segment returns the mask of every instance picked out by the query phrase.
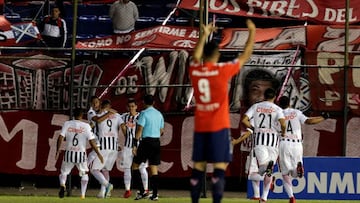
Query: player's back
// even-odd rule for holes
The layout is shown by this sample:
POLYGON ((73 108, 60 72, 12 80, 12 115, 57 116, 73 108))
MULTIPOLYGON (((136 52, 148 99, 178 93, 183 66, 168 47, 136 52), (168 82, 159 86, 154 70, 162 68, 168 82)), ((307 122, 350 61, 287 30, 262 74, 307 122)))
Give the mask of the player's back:
POLYGON ((90 125, 89 124, 79 120, 69 120, 71 121, 66 121, 64 124, 63 132, 61 134, 65 133, 66 146, 66 150, 68 151, 85 152, 86 150, 86 145, 88 142, 88 140, 94 138, 92 134, 90 125))
POLYGON ((259 131, 266 132, 271 132, 277 133, 279 130, 279 122, 278 120, 283 117, 282 109, 280 107, 273 103, 268 101, 262 101, 264 102, 260 102, 253 105, 246 114, 250 111, 252 118, 253 116, 254 122, 255 132, 259 131))
POLYGON ((287 138, 296 139, 302 139, 301 123, 302 124, 304 124, 307 118, 301 111, 293 108, 287 108, 283 110, 283 113, 285 117, 286 128, 285 135, 287 138))
POLYGON ((201 132, 206 132, 219 130, 230 127, 229 115, 228 114, 229 110, 228 103, 228 83, 231 77, 236 74, 239 70, 240 65, 237 59, 233 61, 225 63, 212 63, 208 62, 202 65, 203 64, 192 63, 190 69, 190 76, 193 88, 194 88, 194 97, 196 102, 195 121, 195 131, 201 132))

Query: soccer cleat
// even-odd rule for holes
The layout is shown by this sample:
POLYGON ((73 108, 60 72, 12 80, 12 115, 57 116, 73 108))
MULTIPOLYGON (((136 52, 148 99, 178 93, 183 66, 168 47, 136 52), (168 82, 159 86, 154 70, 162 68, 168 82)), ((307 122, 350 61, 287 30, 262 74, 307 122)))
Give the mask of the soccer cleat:
POLYGON ((296 203, 295 197, 291 197, 289 200, 289 203, 296 203))
POLYGON ((128 198, 131 197, 131 191, 130 190, 126 190, 123 196, 124 198, 128 198))
POLYGON ((59 196, 59 198, 64 198, 65 194, 65 186, 60 186, 60 189, 58 194, 59 196))
POLYGON ((148 198, 153 201, 158 201, 158 195, 154 196, 156 195, 153 195, 148 198))
POLYGON ((261 200, 260 198, 259 203, 266 203, 266 200, 262 199, 261 200))
POLYGON ((276 181, 275 176, 274 177, 273 175, 272 180, 270 184, 270 191, 274 191, 275 185, 275 179, 276 181))
POLYGON ((85 197, 86 196, 82 195, 81 194, 80 199, 85 199, 85 197))
POLYGON ((138 191, 136 196, 134 200, 138 200, 148 198, 149 194, 149 191, 148 190, 143 193, 142 194, 138 191))
POLYGON ((296 171, 297 169, 297 174, 299 178, 302 178, 304 174, 304 170, 303 166, 301 162, 298 162, 297 167, 296 171))
POLYGON ((113 186, 110 182, 106 187, 104 196, 107 197, 109 197, 109 195, 113 189, 113 186))
POLYGON ((266 175, 270 177, 272 175, 273 171, 274 162, 273 161, 269 161, 267 168, 265 172, 266 175))
POLYGON ((251 198, 249 199, 251 200, 260 200, 260 197, 253 197, 251 198))

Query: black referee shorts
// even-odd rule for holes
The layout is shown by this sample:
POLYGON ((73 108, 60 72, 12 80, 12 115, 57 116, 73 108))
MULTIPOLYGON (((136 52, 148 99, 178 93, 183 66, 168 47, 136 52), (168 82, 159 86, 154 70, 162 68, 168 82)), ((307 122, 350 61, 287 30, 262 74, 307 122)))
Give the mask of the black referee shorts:
POLYGON ((137 155, 134 157, 133 162, 137 164, 140 164, 147 161, 148 160, 149 165, 160 165, 160 139, 158 138, 145 138, 143 139, 142 139, 138 147, 137 151, 137 155))

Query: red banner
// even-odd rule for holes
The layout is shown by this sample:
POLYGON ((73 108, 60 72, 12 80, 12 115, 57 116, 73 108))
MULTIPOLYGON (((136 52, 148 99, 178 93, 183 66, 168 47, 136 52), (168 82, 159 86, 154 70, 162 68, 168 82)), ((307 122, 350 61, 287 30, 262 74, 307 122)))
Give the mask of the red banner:
MULTIPOLYGON (((337 52, 344 51, 344 44, 345 30, 344 26, 332 25, 333 26, 317 25, 312 25, 308 26, 294 26, 278 28, 257 28, 255 38, 255 50, 284 50, 293 49, 299 46, 309 50, 313 50, 331 52, 337 52)), ((192 50, 196 44, 198 37, 198 28, 171 26, 158 26, 152 28, 140 30, 134 32, 130 34, 118 35, 79 41, 75 47, 79 49, 98 49, 102 50, 111 49, 124 49, 137 50, 144 48, 163 50, 192 50)), ((221 31, 221 33, 217 33, 220 43, 220 48, 224 50, 241 50, 245 47, 248 34, 248 30, 244 28, 226 28, 221 31)), ((350 26, 349 33, 349 45, 350 51, 358 51, 360 42, 360 26, 350 26)))
MULTIPOLYGON (((286 0, 278 1, 256 0, 236 0, 232 1, 216 0, 209 0, 209 12, 231 15, 265 18, 279 18, 291 20, 294 19, 309 21, 319 24, 345 24, 345 16, 346 10, 345 1, 313 0, 286 0)), ((354 0, 348 2, 350 3, 349 10, 349 22, 354 24, 360 21, 360 0, 354 0)), ((179 6, 181 8, 195 10, 199 10, 200 0, 187 0, 181 2, 179 6)))
MULTIPOLYGON (((309 68, 309 79, 310 81, 312 108, 318 111, 337 111, 342 113, 344 108, 344 99, 347 99, 348 105, 350 112, 356 115, 360 115, 360 76, 360 70, 357 68, 347 68, 347 76, 344 75, 344 53, 306 52, 306 64, 312 65, 325 66, 322 68, 309 68), (344 97, 345 85, 347 86, 347 98, 344 97), (347 77, 347 84, 344 84, 344 77, 347 77), (325 67, 331 65, 331 68, 325 67)), ((360 56, 351 54, 349 58, 350 66, 360 67, 360 56)))

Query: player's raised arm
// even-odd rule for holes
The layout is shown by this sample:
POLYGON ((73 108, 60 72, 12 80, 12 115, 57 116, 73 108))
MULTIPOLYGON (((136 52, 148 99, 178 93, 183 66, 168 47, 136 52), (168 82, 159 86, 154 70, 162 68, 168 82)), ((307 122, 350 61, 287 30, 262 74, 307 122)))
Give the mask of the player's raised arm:
POLYGON ((193 60, 196 62, 200 62, 203 55, 204 46, 208 37, 212 32, 216 30, 216 26, 215 28, 212 24, 207 24, 209 25, 201 25, 201 29, 200 31, 201 33, 198 41, 195 47, 193 54, 193 60))
POLYGON ((240 64, 245 64, 246 62, 250 57, 253 51, 254 41, 255 37, 256 27, 254 23, 249 19, 247 19, 246 23, 249 30, 249 33, 247 41, 243 52, 238 56, 238 60, 240 61, 240 64))

